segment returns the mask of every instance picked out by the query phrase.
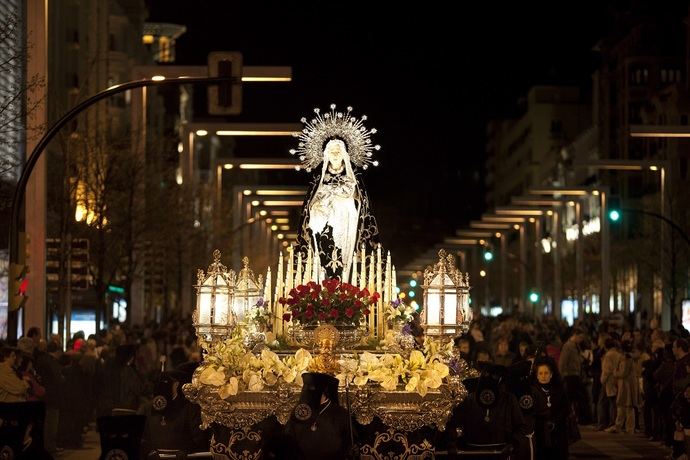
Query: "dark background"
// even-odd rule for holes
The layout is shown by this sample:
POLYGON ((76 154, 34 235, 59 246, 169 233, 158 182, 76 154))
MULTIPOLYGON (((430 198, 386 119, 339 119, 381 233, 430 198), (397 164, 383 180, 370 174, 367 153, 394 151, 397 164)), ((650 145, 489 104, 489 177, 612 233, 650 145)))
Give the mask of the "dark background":
MULTIPOLYGON (((254 3, 202 0, 148 0, 149 21, 185 24, 188 30, 177 42, 177 64, 204 64, 210 51, 242 51, 245 65, 287 65, 293 68, 293 83, 285 84, 244 85, 243 114, 235 121, 296 122, 316 107, 326 108, 332 101, 342 108, 352 104, 355 115, 369 115, 367 126, 379 129, 373 140, 383 146, 377 157, 382 165, 365 173, 365 180, 381 232, 382 243, 394 253, 397 266, 402 266, 419 251, 448 234, 458 226, 480 215, 484 209, 485 124, 492 118, 519 115, 519 100, 533 84, 577 84, 586 90, 598 60, 593 46, 606 34, 610 34, 631 2, 485 2, 480 5, 464 2, 420 2, 401 7, 401 2, 340 2, 326 6, 306 2, 254 3)), ((267 156, 287 155, 288 145, 267 156)))

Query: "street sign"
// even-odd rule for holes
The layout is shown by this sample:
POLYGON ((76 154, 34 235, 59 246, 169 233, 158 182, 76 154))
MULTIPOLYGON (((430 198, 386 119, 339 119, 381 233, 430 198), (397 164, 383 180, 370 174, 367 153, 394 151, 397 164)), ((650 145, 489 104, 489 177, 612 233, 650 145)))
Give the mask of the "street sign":
POLYGON ((208 86, 207 94, 208 98, 208 110, 210 115, 237 115, 241 113, 242 105, 242 54, 239 52, 232 52, 223 51, 209 53, 208 58, 208 75, 211 77, 234 77, 231 82, 223 83, 208 86))

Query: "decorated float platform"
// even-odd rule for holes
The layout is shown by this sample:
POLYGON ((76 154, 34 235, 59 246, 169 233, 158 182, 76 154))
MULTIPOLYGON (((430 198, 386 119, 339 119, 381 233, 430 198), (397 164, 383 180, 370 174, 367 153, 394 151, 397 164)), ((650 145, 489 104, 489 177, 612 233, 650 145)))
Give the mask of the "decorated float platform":
POLYGON ((371 156, 379 147, 371 144, 370 136, 376 131, 364 128, 365 117, 356 118, 333 107, 324 114, 317 110, 299 137, 299 148, 290 152, 299 156, 305 170, 314 174, 311 190, 304 203, 298 244, 277 256, 277 264, 256 277, 247 256, 237 272, 223 265, 221 252, 217 249, 207 270, 198 270, 194 322, 204 359, 183 391, 189 400, 201 406, 202 426, 213 430, 211 450, 218 459, 260 459, 265 440, 281 431, 295 413, 302 390, 304 372, 328 374, 337 379, 339 404, 348 411, 353 421, 350 434, 354 449, 361 458, 431 458, 453 412, 468 394, 462 381, 478 375, 453 348, 453 338, 467 331, 472 315, 469 303, 469 277, 457 270, 453 256, 440 251, 438 262, 424 270, 422 309, 418 311, 398 298, 396 275, 390 252, 384 257, 383 247, 376 239, 378 232, 358 170, 379 165, 371 156))

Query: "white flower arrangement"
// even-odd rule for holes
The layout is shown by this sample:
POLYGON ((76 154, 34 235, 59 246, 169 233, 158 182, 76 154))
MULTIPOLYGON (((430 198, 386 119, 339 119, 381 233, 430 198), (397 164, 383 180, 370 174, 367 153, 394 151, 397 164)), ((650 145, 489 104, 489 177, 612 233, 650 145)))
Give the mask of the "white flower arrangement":
POLYGON ((405 324, 411 322, 413 318, 413 314, 415 311, 413 307, 404 304, 400 299, 395 299, 397 300, 392 301, 387 310, 387 319, 389 323, 393 324, 397 323, 401 323, 405 324))
MULTIPOLYGON (((293 355, 282 359, 272 351, 265 349, 258 356, 242 348, 242 333, 236 331, 232 337, 208 350, 209 352, 199 372, 200 383, 218 388, 219 395, 223 400, 244 391, 260 391, 267 387, 273 387, 281 381, 296 386, 302 387, 302 374, 307 371, 313 359, 308 350, 300 349, 293 355)), ((423 397, 427 394, 429 389, 438 389, 449 374, 449 367, 443 362, 447 353, 452 349, 452 342, 444 345, 433 340, 426 340, 425 351, 413 350, 407 359, 398 354, 386 354, 378 355, 368 352, 344 357, 339 360, 340 371, 336 376, 344 387, 348 382, 360 387, 372 383, 377 384, 387 391, 394 391, 403 384, 405 391, 417 393, 423 397)))

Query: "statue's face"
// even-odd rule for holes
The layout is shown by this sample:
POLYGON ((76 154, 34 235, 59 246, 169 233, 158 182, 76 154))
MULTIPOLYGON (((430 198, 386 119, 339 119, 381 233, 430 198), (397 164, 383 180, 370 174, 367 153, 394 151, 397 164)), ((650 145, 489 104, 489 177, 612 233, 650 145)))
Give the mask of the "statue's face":
POLYGON ((346 151, 343 141, 336 139, 329 141, 326 145, 324 153, 324 158, 329 162, 329 166, 334 169, 339 169, 342 165, 344 160, 344 156, 346 151))

